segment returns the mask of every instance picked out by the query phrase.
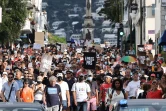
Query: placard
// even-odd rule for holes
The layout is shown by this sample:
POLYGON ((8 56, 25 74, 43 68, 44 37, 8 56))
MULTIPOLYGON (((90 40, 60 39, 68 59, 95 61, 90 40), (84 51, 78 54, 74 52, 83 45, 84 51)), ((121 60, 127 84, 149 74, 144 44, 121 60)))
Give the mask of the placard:
POLYGON ((44 46, 44 32, 35 32, 35 43, 41 44, 41 46, 44 46))
POLYGON ((56 42, 56 47, 58 51, 61 51, 61 44, 57 43, 56 42))
POLYGON ((84 52, 84 60, 83 67, 86 69, 95 69, 96 65, 96 53, 90 52, 84 52))
POLYGON ((42 44, 34 43, 33 48, 34 49, 40 50, 42 46, 40 45, 42 44))
POLYGON ((145 44, 144 47, 145 50, 152 50, 152 44, 145 44))
POLYGON ((50 70, 52 62, 52 56, 51 56, 47 54, 43 54, 41 60, 40 71, 42 71, 42 73, 44 69, 45 71, 44 72, 49 70, 50 70))
POLYGON ((147 62, 145 56, 146 58, 146 53, 144 47, 144 45, 137 45, 137 54, 139 65, 139 67, 144 69, 146 66, 147 62))
POLYGON ((107 45, 104 44, 100 44, 100 47, 103 48, 107 45))

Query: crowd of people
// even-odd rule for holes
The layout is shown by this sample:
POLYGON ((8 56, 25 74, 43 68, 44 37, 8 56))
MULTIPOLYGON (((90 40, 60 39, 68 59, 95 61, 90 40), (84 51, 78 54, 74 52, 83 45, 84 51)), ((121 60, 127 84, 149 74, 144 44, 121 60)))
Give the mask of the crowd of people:
POLYGON ((156 55, 150 65, 148 65, 144 68, 140 68, 137 61, 133 63, 128 63, 121 61, 121 56, 119 51, 116 47, 112 48, 112 47, 103 49, 103 51, 98 50, 94 47, 87 49, 85 46, 82 51, 78 51, 74 48, 69 46, 64 51, 58 50, 55 45, 46 46, 40 50, 35 50, 31 47, 25 48, 10 48, 0 47, 0 86, 1 94, 0 98, 1 102, 21 102, 36 103, 43 104, 48 111, 110 111, 114 108, 114 104, 123 99, 166 99, 166 76, 164 71, 162 65, 165 61, 156 55), (95 52, 97 56, 96 65, 95 70, 85 69, 83 64, 84 62, 84 52, 95 52), (40 70, 41 63, 41 59, 43 54, 47 54, 53 57, 51 66, 50 70, 44 72, 40 70))

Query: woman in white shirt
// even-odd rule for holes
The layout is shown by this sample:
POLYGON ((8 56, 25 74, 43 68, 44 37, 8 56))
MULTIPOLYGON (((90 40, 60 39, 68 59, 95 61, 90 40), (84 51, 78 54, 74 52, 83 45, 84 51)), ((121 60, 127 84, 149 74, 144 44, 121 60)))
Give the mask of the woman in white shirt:
POLYGON ((41 104, 43 103, 42 100, 44 91, 45 85, 42 84, 43 78, 42 76, 38 76, 37 79, 37 83, 34 87, 34 102, 37 102, 41 104))
POLYGON ((107 104, 109 108, 109 110, 112 110, 113 106, 118 102, 123 99, 126 99, 127 97, 127 96, 123 88, 123 85, 122 80, 118 79, 117 79, 113 81, 112 88, 109 88, 107 92, 106 99, 107 97, 107 104))

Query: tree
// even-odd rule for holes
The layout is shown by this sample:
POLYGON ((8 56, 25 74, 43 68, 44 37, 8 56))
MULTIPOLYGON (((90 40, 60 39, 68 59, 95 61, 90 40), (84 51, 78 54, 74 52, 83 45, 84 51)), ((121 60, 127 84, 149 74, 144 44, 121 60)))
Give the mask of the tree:
POLYGON ((53 34, 49 34, 49 42, 52 43, 56 43, 57 42, 62 43, 66 43, 66 38, 62 38, 54 35, 53 34))
POLYGON ((103 7, 99 13, 100 14, 106 14, 107 18, 108 19, 112 21, 113 22, 121 22, 122 18, 122 4, 123 0, 106 0, 104 4, 104 9, 103 7))
POLYGON ((0 24, 0 41, 3 43, 11 42, 18 38, 20 34, 20 30, 21 30, 25 22, 27 15, 27 11, 28 13, 26 6, 26 1, 26 0, 24 0, 24 2, 25 1, 24 3, 23 1, 23 0, 5 0, 0 0, 0 5, 2 8, 2 13, 3 17, 2 20, 2 24, 0 24), (6 9, 10 9, 11 10, 6 10, 6 9))

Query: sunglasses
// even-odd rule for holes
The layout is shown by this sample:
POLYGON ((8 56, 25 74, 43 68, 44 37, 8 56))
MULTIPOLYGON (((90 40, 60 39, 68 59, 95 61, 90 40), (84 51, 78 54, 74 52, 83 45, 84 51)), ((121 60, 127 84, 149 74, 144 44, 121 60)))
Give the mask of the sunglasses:
POLYGON ((29 76, 27 77, 31 77, 33 76, 29 76))
POLYGON ((25 73, 23 74, 27 74, 29 73, 25 73))

